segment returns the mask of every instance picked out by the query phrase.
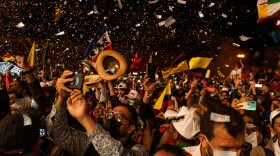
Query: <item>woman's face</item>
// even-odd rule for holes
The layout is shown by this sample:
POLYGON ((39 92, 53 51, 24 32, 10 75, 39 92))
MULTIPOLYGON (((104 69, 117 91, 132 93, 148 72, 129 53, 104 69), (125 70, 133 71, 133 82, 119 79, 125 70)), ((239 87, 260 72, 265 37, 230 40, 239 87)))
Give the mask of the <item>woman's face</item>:
POLYGON ((280 136, 280 117, 277 117, 275 120, 275 122, 273 126, 273 129, 279 140, 280 136))

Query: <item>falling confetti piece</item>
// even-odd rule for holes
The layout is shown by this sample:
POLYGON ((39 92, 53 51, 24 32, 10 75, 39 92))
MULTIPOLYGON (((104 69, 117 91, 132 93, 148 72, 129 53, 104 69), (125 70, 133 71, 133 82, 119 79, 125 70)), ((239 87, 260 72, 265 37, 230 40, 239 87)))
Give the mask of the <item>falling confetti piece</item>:
POLYGON ((19 28, 23 28, 25 25, 21 22, 17 24, 16 27, 19 28))
POLYGON ((200 18, 203 18, 204 16, 202 12, 200 11, 198 11, 198 14, 200 18))
POLYGON ((214 6, 216 4, 214 3, 212 1, 208 7, 210 8, 214 6))
POLYGON ((160 0, 156 0, 152 1, 148 1, 149 4, 154 4, 158 2, 160 0))
POLYGON ((65 32, 63 30, 62 32, 60 32, 54 35, 59 36, 65 35, 65 32))
POLYGON ((223 13, 222 12, 222 17, 227 18, 227 14, 223 13))
POLYGON ((238 37, 240 38, 239 39, 242 41, 246 41, 252 38, 253 37, 249 37, 242 35, 238 37))
POLYGON ((182 0, 177 0, 177 3, 182 4, 186 4, 186 1, 182 0))

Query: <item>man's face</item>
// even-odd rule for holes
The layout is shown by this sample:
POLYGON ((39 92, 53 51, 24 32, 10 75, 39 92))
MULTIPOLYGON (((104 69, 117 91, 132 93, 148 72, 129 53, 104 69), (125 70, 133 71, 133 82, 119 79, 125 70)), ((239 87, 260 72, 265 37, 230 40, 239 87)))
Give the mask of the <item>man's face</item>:
POLYGON ((125 95, 125 90, 123 89, 118 89, 118 94, 121 96, 125 95))
POLYGON ((273 128, 274 133, 276 134, 279 139, 280 135, 280 119, 278 116, 275 120, 275 122, 272 128, 273 128))
POLYGON ((271 109, 272 111, 277 109, 280 108, 280 102, 277 100, 273 100, 271 103, 271 109))
POLYGON ((221 95, 221 99, 229 98, 228 97, 228 93, 226 92, 222 92, 221 95))
POLYGON ((199 138, 202 148, 207 149, 209 156, 213 156, 213 148, 217 150, 224 151, 231 151, 236 152, 241 149, 242 146, 245 142, 245 134, 243 133, 237 134, 237 137, 235 138, 229 134, 226 130, 223 125, 219 125, 217 123, 214 127, 213 133, 213 137, 208 143, 203 134, 200 135, 199 138), (210 143, 212 146, 212 147, 208 144, 210 143))
POLYGON ((17 92, 15 93, 20 93, 21 90, 20 83, 16 81, 12 82, 8 88, 8 92, 9 94, 13 93, 17 92))
POLYGON ((126 107, 120 106, 118 106, 114 108, 113 111, 114 114, 122 114, 120 115, 124 116, 121 122, 122 124, 119 129, 120 131, 120 133, 122 137, 127 136, 131 133, 132 133, 131 128, 130 122, 131 120, 131 116, 129 111, 126 107))

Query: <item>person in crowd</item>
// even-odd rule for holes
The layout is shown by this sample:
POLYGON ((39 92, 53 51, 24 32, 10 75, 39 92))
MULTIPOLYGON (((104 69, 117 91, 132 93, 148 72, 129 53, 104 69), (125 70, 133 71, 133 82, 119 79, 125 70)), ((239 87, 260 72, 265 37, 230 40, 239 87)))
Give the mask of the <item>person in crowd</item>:
POLYGON ((200 133, 198 137, 200 142, 199 146, 186 147, 185 150, 191 154, 197 156, 210 156, 231 155, 237 155, 240 153, 242 146, 245 142, 245 136, 244 132, 245 128, 244 123, 241 116, 237 111, 230 107, 220 104, 216 104, 219 105, 214 111, 208 111, 202 116, 200 124, 200 133))
POLYGON ((182 148, 196 145, 195 140, 195 139, 197 135, 200 131, 200 118, 194 113, 195 109, 193 108, 189 110, 186 106, 184 106, 178 111, 180 112, 177 112, 173 110, 167 110, 165 113, 165 118, 171 122, 169 125, 168 129, 164 134, 162 137, 159 145, 168 143, 166 142, 170 140, 171 140, 173 144, 178 146, 182 148))
POLYGON ((251 156, 257 155, 262 156, 276 156, 280 155, 280 149, 279 145, 280 131, 279 127, 280 121, 280 109, 275 109, 277 110, 272 111, 270 115, 270 120, 271 126, 270 128, 274 136, 266 145, 265 147, 259 146, 256 147, 252 149, 251 154, 251 156))
POLYGON ((138 119, 138 115, 134 108, 129 105, 125 105, 121 104, 115 107, 112 112, 107 113, 106 116, 107 121, 104 130, 100 125, 93 121, 87 113, 86 105, 86 101, 81 91, 75 90, 73 91, 63 85, 74 80, 66 77, 71 75, 72 71, 64 71, 64 72, 57 82, 57 86, 58 98, 50 114, 47 119, 48 132, 50 136, 56 143, 60 143, 61 146, 69 152, 75 155, 86 155, 89 153, 93 153, 93 147, 99 155, 148 155, 147 151, 143 145, 133 143, 130 138, 135 128, 138 119), (87 133, 70 128, 67 124, 66 112, 68 110, 71 115, 78 120, 81 125, 85 128, 87 133), (67 110, 64 108, 66 108, 66 102, 67 104, 67 110))
POLYGON ((41 142, 39 130, 40 126, 40 118, 38 113, 30 108, 26 108, 28 109, 22 109, 16 113, 9 115, 7 115, 4 119, 0 121, 0 155, 4 154, 5 155, 13 155, 34 156, 39 156, 40 154, 40 148, 41 142))
POLYGON ((230 77, 232 80, 237 79, 241 79, 242 77, 242 71, 244 67, 244 63, 243 65, 242 60, 239 61, 239 62, 241 65, 240 69, 238 64, 237 64, 234 69, 234 70, 231 71, 230 76, 230 77))
POLYGON ((161 146, 154 152, 153 156, 192 156, 192 155, 188 153, 179 147, 174 145, 173 145, 166 144, 161 146))

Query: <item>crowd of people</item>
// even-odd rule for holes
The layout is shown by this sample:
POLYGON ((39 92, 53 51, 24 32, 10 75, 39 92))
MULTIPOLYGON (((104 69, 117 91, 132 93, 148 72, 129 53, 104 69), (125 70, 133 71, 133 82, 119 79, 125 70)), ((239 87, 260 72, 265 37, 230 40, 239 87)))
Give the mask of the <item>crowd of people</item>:
POLYGON ((22 56, 16 56, 16 65, 22 69, 21 76, 13 75, 8 68, 6 74, 0 76, 0 155, 86 155, 92 155, 111 156, 115 155, 134 156, 143 156, 147 155, 162 156, 263 156, 280 155, 279 139, 280 135, 280 77, 277 72, 259 70, 259 72, 251 76, 249 80, 242 79, 243 63, 241 68, 236 67, 229 78, 220 82, 209 80, 206 84, 201 82, 201 78, 182 74, 175 74, 165 79, 159 76, 153 81, 146 75, 139 75, 126 74, 114 80, 97 80, 87 85, 88 91, 86 92, 81 89, 70 89, 67 84, 73 82, 73 71, 67 70, 60 73, 56 71, 33 71, 26 63, 26 58, 22 56), (160 109, 154 109, 154 105, 160 98, 165 88, 170 82, 172 93, 164 98, 160 109))

